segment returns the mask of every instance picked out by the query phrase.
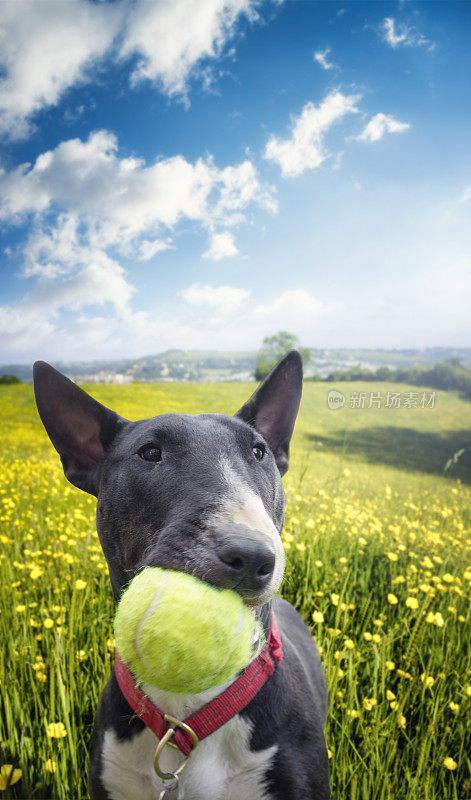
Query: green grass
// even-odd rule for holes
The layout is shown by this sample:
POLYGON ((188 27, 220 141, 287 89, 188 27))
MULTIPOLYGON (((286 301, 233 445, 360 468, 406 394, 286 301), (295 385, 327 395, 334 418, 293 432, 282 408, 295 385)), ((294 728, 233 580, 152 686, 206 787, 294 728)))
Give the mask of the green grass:
MULTIPOLYGON (((471 706, 469 514, 471 491, 469 405, 453 394, 437 392, 434 408, 366 409, 327 409, 327 393, 333 386, 307 383, 292 446, 292 464, 285 481, 288 503, 284 540, 288 562, 283 594, 301 611, 321 648, 330 690, 330 709, 326 733, 331 759, 332 796, 338 800, 465 800, 471 796, 469 719, 471 706), (458 462, 444 472, 446 463, 463 448, 458 462), (443 766, 447 757, 458 764, 455 770, 443 766)), ((10 764, 22 772, 20 779, 2 792, 7 798, 86 798, 88 749, 96 704, 113 662, 112 624, 114 609, 106 568, 94 527, 94 500, 68 485, 35 410, 31 386, 1 388, 2 453, 0 464, 0 634, 3 644, 0 659, 2 701, 0 766, 10 764), (48 724, 62 722, 64 737, 49 737, 48 724)), ((90 393, 131 420, 169 411, 234 413, 254 387, 240 384, 187 385, 88 386, 90 393)), ((342 384, 339 388, 349 396, 352 391, 419 391, 416 387, 376 384, 342 384)))

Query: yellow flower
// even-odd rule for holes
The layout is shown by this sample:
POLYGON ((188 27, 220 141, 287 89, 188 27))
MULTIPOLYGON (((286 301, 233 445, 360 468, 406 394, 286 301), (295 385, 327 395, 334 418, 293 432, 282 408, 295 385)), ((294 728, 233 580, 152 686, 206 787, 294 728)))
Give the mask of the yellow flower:
POLYGON ((63 723, 61 722, 52 722, 47 727, 47 735, 52 738, 62 738, 66 736, 67 732, 63 723))
POLYGON ((413 609, 417 609, 419 604, 416 598, 414 597, 408 597, 406 600, 406 606, 409 608, 413 609))
POLYGON ((4 764, 0 769, 0 790, 5 790, 10 786, 18 782, 22 775, 22 769, 15 769, 11 764, 4 764))
POLYGON ((115 647, 115 641, 114 637, 111 637, 106 640, 106 645, 108 650, 110 651, 114 651, 115 647))
POLYGON ((355 647, 354 641, 351 639, 346 639, 344 645, 348 650, 353 650, 355 647))
POLYGON ((378 634, 373 634, 372 637, 372 641, 376 643, 380 643, 381 641, 381 636, 378 634))
POLYGON ((55 761, 51 759, 47 759, 44 765, 45 770, 52 773, 55 773, 57 769, 57 766, 55 761))
POLYGON ((324 566, 323 565, 323 562, 320 560, 316 560, 315 562, 315 566, 320 567, 324 566))
POLYGON ((388 670, 393 671, 395 668, 395 662, 391 661, 386 661, 385 663, 386 667, 388 670))
POLYGON ((26 606, 22 604, 18 605, 17 605, 15 610, 16 610, 17 613, 22 613, 26 610, 26 606))
POLYGON ((75 589, 79 591, 83 590, 86 588, 87 584, 87 582, 81 579, 77 579, 75 582, 75 589))
POLYGON ((391 691, 388 689, 386 692, 386 698, 390 701, 392 701, 396 699, 396 695, 391 691))
POLYGON ((452 700, 449 704, 449 707, 453 714, 457 715, 459 713, 460 709, 460 705, 455 703, 452 700))
POLYGON ((405 716, 399 713, 397 719, 398 726, 402 729, 405 729, 406 725, 406 720, 405 716))
POLYGON ((324 621, 324 616, 322 612, 320 611, 317 611, 313 612, 312 617, 313 621, 319 624, 323 623, 324 621))
POLYGON ((36 580, 38 578, 42 576, 43 572, 39 567, 35 566, 30 572, 30 577, 32 580, 36 580))
POLYGON ((347 713, 352 719, 355 719, 359 717, 359 712, 355 709, 350 709, 352 710, 348 710, 347 713))
POLYGON ((334 606, 338 606, 339 599, 339 595, 334 593, 331 594, 331 599, 332 603, 334 606))
POLYGON ((376 698, 364 698, 363 701, 363 706, 366 710, 370 710, 375 706, 377 705, 377 701, 376 698))
POLYGON ((80 650, 76 652, 75 657, 78 662, 82 662, 87 658, 87 654, 86 651, 82 650, 80 650))
POLYGON ((465 688, 465 693, 467 696, 471 696, 471 685, 467 685, 465 688))
POLYGON ((388 602, 392 605, 396 605, 398 603, 398 599, 396 595, 392 593, 387 594, 387 598, 388 602))
POLYGON ((435 681, 435 680, 432 676, 428 676, 424 673, 422 673, 420 677, 421 677, 421 681, 423 682, 426 687, 430 687, 430 688, 434 685, 435 681))
POLYGON ((48 629, 52 628, 54 625, 54 620, 50 618, 46 618, 43 622, 44 627, 48 629))
POLYGON ((455 770, 457 767, 457 763, 449 756, 444 759, 443 764, 446 768, 450 770, 455 770))
POLYGON ((398 560, 398 556, 396 553, 392 552, 391 552, 386 553, 386 554, 390 561, 395 562, 398 560))
POLYGON ((369 632, 367 631, 363 633, 363 638, 367 641, 371 641, 372 639, 372 634, 369 632))

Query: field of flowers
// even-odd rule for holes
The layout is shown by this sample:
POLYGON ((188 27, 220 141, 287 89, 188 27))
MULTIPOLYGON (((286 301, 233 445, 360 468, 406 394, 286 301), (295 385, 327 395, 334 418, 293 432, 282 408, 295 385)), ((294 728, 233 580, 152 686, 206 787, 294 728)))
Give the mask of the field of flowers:
MULTIPOLYGON (((282 594, 300 610, 320 646, 329 684, 330 706, 327 733, 334 800, 465 800, 471 798, 471 758, 470 513, 471 483, 469 405, 450 393, 437 393, 433 407, 354 407, 348 402, 335 412, 328 409, 326 385, 307 383, 292 449, 292 466, 285 480, 288 502, 284 542, 288 563, 282 594)), ((86 799, 87 753, 97 699, 112 667, 114 648, 112 635, 113 603, 106 567, 94 526, 94 499, 69 486, 36 414, 31 386, 0 387, 2 443, 0 462, 0 674, 2 701, 0 724, 0 798, 86 799)), ((254 388, 247 385, 88 386, 91 395, 133 420, 167 411, 234 413, 254 388)), ((370 386, 351 385, 346 390, 370 392, 370 386)), ((384 393, 396 388, 378 384, 373 388, 384 393)))

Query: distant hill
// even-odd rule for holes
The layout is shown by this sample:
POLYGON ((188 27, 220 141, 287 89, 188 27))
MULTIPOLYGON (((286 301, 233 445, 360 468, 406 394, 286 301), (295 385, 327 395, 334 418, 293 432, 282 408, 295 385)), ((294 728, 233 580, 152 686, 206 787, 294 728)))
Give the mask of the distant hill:
MULTIPOLYGON (((190 382, 248 381, 253 379, 256 351, 201 351, 169 350, 164 352, 135 359, 124 359, 69 362, 54 362, 54 367, 78 382, 128 383, 135 382, 190 382)), ((317 374, 325 377, 336 370, 346 370, 356 367, 374 370, 381 366, 393 368, 421 365, 428 366, 452 358, 458 358, 464 365, 471 366, 471 348, 434 347, 421 350, 415 349, 390 350, 382 349, 311 349, 311 360, 306 369, 306 376, 317 374)), ((14 374, 24 382, 32 381, 32 364, 0 364, 0 374, 14 374)))

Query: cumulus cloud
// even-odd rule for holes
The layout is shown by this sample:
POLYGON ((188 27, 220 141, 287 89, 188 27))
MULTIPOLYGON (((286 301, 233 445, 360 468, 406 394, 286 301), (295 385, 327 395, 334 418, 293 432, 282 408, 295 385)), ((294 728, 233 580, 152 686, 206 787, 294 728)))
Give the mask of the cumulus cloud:
POLYGON ((262 304, 257 306, 254 311, 255 316, 261 319, 297 319, 300 317, 309 317, 316 316, 323 311, 326 310, 326 306, 314 296, 305 290, 287 290, 269 304, 262 304))
POLYGON ((425 46, 429 50, 434 49, 435 44, 416 31, 416 29, 404 23, 397 25, 395 19, 391 17, 386 17, 382 22, 380 29, 381 36, 385 42, 393 48, 400 46, 425 46))
POLYGON ((346 95, 336 90, 329 93, 325 99, 317 106, 310 102, 304 106, 299 116, 291 119, 291 137, 282 139, 272 135, 266 145, 264 157, 279 164, 284 177, 291 177, 296 176, 308 169, 318 168, 330 155, 324 148, 324 136, 334 124, 342 120, 346 114, 359 112, 356 104, 361 95, 346 95))
POLYGON ((250 290, 242 289, 229 286, 218 286, 193 284, 193 285, 182 291, 181 295, 186 302, 194 306, 205 306, 220 312, 225 313, 232 312, 239 308, 247 301, 251 294, 250 290))
POLYGON ((203 257, 216 261, 218 261, 224 258, 234 256, 238 254, 238 250, 235 244, 234 236, 229 232, 225 232, 212 234, 208 250, 203 253, 203 257))
POLYGON ((374 142, 379 140, 383 137, 385 133, 398 133, 410 129, 410 124, 397 121, 390 115, 379 113, 372 117, 359 136, 354 137, 361 141, 374 142))
POLYGON ((129 16, 121 49, 121 57, 137 54, 138 60, 132 74, 133 83, 146 79, 158 82, 164 91, 171 96, 186 94, 189 76, 202 60, 220 56, 226 43, 235 33, 237 22, 244 16, 252 20, 257 16, 255 8, 258 3, 253 0, 162 0, 150 3, 146 0, 138 0, 129 16))
POLYGON ((91 70, 108 50, 123 20, 123 3, 96 3, 80 0, 31 2, 27 0, 4 0, 0 5, 0 116, 0 133, 13 138, 25 137, 31 132, 31 117, 39 110, 56 104, 66 89, 73 84, 89 79, 91 70))
MULTIPOLYGON (((228 229, 216 235, 214 229, 242 223, 249 207, 257 206, 272 212, 276 207, 271 189, 261 184, 256 169, 250 161, 218 168, 211 157, 190 162, 180 155, 148 164, 142 159, 120 156, 116 137, 106 130, 90 134, 87 140, 71 139, 40 155, 35 162, 0 172, 0 219, 6 226, 29 223, 29 234, 16 253, 22 256, 21 276, 36 281, 33 287, 15 306, 1 308, 4 334, 14 335, 11 345, 16 351, 29 341, 31 346, 37 342, 36 333, 50 343, 53 330, 60 341, 64 341, 59 319, 65 313, 82 314, 91 307, 102 307, 108 315, 100 325, 103 331, 115 332, 126 324, 130 331, 138 331, 143 345, 148 341, 143 330, 155 328, 150 316, 133 311, 131 301, 135 290, 120 260, 124 258, 146 260, 171 247, 183 224, 197 227, 212 235, 210 249, 213 259, 237 253, 232 233, 228 229)), ((196 306, 204 303, 215 309, 233 310, 246 296, 245 291, 223 287, 211 294, 206 286, 188 293, 187 302, 196 306)), ((169 318, 166 331, 176 331, 173 321, 169 318)), ((77 322, 68 320, 72 331, 77 322)))
POLYGON ((330 70, 338 66, 333 63, 328 61, 328 57, 331 52, 330 48, 326 48, 326 49, 322 51, 318 51, 314 53, 314 60, 325 70, 330 70))
POLYGON ((190 78, 200 75, 206 84, 211 82, 208 62, 222 56, 226 43, 236 34, 241 18, 256 20, 259 0, 148 0, 105 2, 92 2, 88 0, 42 0, 36 3, 29 0, 2 0, 0 6, 0 134, 14 139, 28 136, 31 132, 34 115, 42 109, 56 105, 70 86, 91 80, 93 72, 115 55, 128 62, 131 85, 145 79, 153 80, 168 96, 187 96, 190 78))
MULTIPOLYGON (((124 251, 146 234, 172 231, 183 218, 209 227, 219 222, 231 224, 244 220, 243 210, 252 202, 268 210, 274 210, 275 204, 271 191, 260 183, 255 167, 249 160, 219 170, 210 157, 191 163, 179 155, 147 165, 142 159, 119 157, 117 138, 106 130, 91 133, 87 140, 73 139, 60 143, 57 147, 38 156, 34 165, 24 164, 10 171, 0 172, 0 219, 8 221, 22 220, 29 213, 43 214, 56 207, 65 209, 77 215, 87 228, 89 240, 104 247, 115 246, 124 251)), ((163 248, 155 236, 152 243, 141 247, 141 257, 163 248)))

